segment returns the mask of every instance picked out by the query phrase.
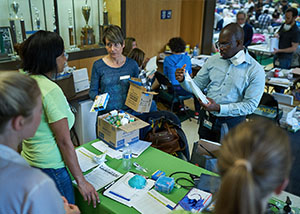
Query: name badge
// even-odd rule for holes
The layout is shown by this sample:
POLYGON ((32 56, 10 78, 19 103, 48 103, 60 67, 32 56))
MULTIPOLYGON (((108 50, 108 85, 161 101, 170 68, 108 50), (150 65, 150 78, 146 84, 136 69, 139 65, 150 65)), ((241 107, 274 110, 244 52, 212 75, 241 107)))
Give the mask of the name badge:
POLYGON ((203 126, 209 129, 210 130, 211 130, 213 125, 212 122, 208 121, 209 120, 204 119, 203 124, 203 126))
POLYGON ((130 77, 130 75, 123 75, 125 76, 120 76, 120 80, 123 80, 131 78, 130 77))

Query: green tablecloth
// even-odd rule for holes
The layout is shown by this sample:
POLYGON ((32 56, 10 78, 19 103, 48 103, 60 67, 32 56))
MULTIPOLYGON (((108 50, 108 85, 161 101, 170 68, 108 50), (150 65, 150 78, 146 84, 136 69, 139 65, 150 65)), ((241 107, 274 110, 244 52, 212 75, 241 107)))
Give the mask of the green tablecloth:
MULTIPOLYGON (((133 158, 132 160, 138 163, 142 166, 148 169, 148 173, 144 173, 140 171, 135 170, 133 166, 131 171, 151 177, 152 173, 157 170, 161 170, 165 172, 167 176, 176 171, 183 171, 198 175, 202 173, 209 174, 213 174, 213 173, 170 155, 154 148, 150 147, 145 151, 137 158, 133 158)), ((102 190, 98 191, 101 202, 96 208, 93 208, 92 205, 89 205, 84 201, 77 188, 75 188, 75 193, 76 203, 81 211, 82 214, 89 213, 89 214, 94 213, 131 213, 139 213, 134 208, 130 208, 122 204, 102 195, 102 190)), ((166 197, 175 203, 176 203, 189 191, 183 188, 178 189, 174 188, 170 194, 161 193, 166 197)), ((106 164, 110 167, 122 173, 127 173, 122 168, 122 160, 113 159, 107 156, 107 160, 106 164)), ((96 140, 81 146, 96 154, 100 154, 102 153, 90 145, 98 140, 96 140)), ((189 176, 185 174, 178 175, 174 175, 174 178, 179 177, 184 177, 189 178, 189 176)))

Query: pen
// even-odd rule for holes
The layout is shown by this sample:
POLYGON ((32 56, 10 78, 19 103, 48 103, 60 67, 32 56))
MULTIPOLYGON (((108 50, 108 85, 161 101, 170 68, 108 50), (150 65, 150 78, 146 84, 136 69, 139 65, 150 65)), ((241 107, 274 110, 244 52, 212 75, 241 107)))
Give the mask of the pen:
POLYGON ((131 200, 121 195, 119 195, 119 194, 112 191, 110 191, 108 192, 118 197, 127 201, 129 201, 131 200))

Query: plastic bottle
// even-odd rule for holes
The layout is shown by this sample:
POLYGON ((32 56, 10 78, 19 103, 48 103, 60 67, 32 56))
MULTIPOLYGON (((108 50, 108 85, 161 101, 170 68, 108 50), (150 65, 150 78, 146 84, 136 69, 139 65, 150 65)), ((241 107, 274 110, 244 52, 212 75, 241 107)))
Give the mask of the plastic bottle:
POLYGON ((131 162, 132 154, 128 144, 126 142, 125 147, 123 151, 122 165, 124 170, 129 171, 131 168, 131 162))
POLYGON ((198 47, 196 45, 193 50, 193 57, 197 57, 199 55, 198 51, 198 47))

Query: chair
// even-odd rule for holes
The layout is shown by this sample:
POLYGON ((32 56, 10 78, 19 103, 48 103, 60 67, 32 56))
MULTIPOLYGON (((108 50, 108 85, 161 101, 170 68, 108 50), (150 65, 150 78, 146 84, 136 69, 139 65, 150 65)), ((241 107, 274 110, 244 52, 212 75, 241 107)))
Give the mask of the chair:
MULTIPOLYGON (((167 89, 160 89, 159 92, 159 97, 170 102, 171 102, 171 110, 173 113, 174 105, 175 103, 179 102, 180 104, 180 105, 184 106, 184 100, 186 100, 191 98, 194 97, 190 94, 183 96, 176 94, 176 91, 175 91, 173 86, 169 80, 167 76, 160 72, 156 72, 155 75, 156 78, 160 85, 162 86, 162 85, 167 87, 167 89)), ((191 121, 190 116, 186 110, 185 108, 184 110, 185 114, 189 117, 189 121, 190 119, 191 121)))
POLYGON ((278 102, 272 95, 265 92, 264 93, 261 99, 258 107, 250 118, 253 116, 260 116, 268 118, 275 121, 279 124, 279 120, 280 120, 282 116, 282 112, 280 109, 279 111, 278 102))

